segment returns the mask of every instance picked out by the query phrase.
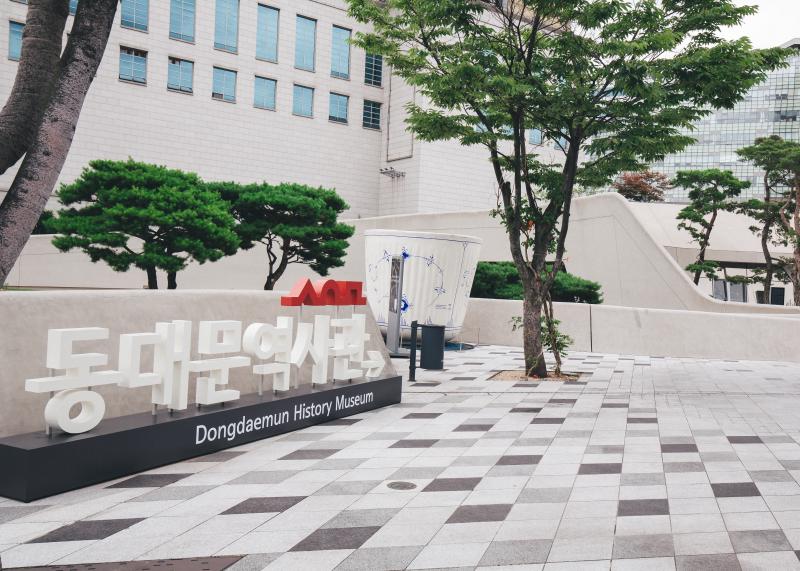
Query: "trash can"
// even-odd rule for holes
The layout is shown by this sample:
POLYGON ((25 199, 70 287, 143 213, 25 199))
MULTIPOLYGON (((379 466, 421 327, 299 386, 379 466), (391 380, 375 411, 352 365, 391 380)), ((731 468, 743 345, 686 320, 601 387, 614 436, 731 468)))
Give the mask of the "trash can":
POLYGON ((438 325, 421 325, 422 334, 421 345, 420 368, 432 370, 442 370, 445 344, 445 327, 438 325))

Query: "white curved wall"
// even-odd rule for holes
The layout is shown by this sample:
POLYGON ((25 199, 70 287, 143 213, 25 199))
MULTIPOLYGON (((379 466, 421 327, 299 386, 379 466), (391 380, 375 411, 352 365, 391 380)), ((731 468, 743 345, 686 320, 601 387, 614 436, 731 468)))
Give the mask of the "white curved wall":
MULTIPOLYGON (((664 231, 656 238, 653 222, 644 222, 640 212, 644 207, 661 209, 664 205, 635 205, 636 210, 621 196, 612 193, 578 198, 573 203, 573 212, 567 244, 566 265, 570 272, 601 283, 606 305, 736 313, 800 314, 800 308, 716 301, 700 291, 660 241, 670 240, 669 248, 679 247, 664 231)), ((364 281, 365 275, 364 231, 372 229, 382 229, 467 234, 482 239, 480 259, 487 261, 511 260, 507 237, 500 223, 484 211, 375 217, 348 221, 356 228, 344 267, 333 270, 330 277, 364 281)), ((8 284, 25 287, 141 288, 145 282, 144 272, 115 273, 103 264, 93 264, 82 253, 60 254, 51 246, 49 236, 33 236, 9 279, 8 284)), ((192 264, 177 276, 180 288, 257 289, 264 281, 265 251, 257 247, 214 263, 202 265, 192 264)), ((725 249, 741 241, 743 251, 752 253, 752 237, 744 219, 738 232, 733 228, 719 234, 725 249)), ((297 278, 315 275, 306 266, 291 266, 278 285, 278 289, 289 289, 297 278)), ((665 210, 660 224, 667 225, 672 213, 665 210)), ((712 250, 716 244, 712 235, 712 250)))

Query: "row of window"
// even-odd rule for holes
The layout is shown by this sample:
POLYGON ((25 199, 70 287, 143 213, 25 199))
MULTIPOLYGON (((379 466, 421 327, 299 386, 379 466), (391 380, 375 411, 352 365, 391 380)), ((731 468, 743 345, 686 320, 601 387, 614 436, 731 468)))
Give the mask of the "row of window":
MULTIPOLYGON (((280 9, 263 4, 257 4, 256 58, 270 62, 278 63, 278 42, 280 23, 280 9)), ((221 50, 236 53, 238 48, 239 0, 216 0, 215 15, 214 47, 221 50)), ((295 68, 315 72, 316 62, 317 20, 296 14, 295 33, 295 68)), ((190 42, 195 41, 196 0, 171 0, 169 38, 190 42)), ((331 77, 350 80, 350 44, 352 30, 333 25, 331 39, 331 77)), ((149 0, 121 0, 121 26, 147 32, 149 24, 149 0)), ((364 81, 367 85, 380 87, 382 83, 383 64, 381 55, 366 54, 364 81)), ((9 52, 11 59, 19 59, 21 34, 20 30, 11 30, 19 35, 12 40, 9 52)), ((77 0, 71 0, 70 9, 73 13, 77 6, 77 0)), ((13 21, 14 26, 18 27, 23 25, 13 21)))
MULTIPOLYGON (((147 52, 127 47, 120 47, 119 76, 121 80, 144 84, 147 80, 147 52)), ((194 62, 187 60, 169 57, 167 89, 193 94, 193 74, 194 62)), ((213 67, 212 90, 212 98, 230 102, 236 102, 237 71, 217 67, 213 67)), ((277 83, 275 79, 256 76, 254 84, 254 107, 275 111, 277 83)), ((292 112, 296 115, 313 118, 315 88, 294 84, 292 112)), ((329 95, 329 120, 345 124, 349 123, 349 96, 332 92, 329 95)), ((379 130, 381 126, 381 103, 364 99, 362 115, 362 127, 379 130)))
MULTIPOLYGON (((280 25, 280 10, 273 6, 257 4, 256 58, 278 63, 278 41, 280 25)), ((216 0, 215 15, 214 48, 235 53, 238 49, 239 0, 216 0)), ((295 68, 315 72, 317 24, 315 19, 296 14, 295 27, 295 68)), ((193 42, 195 37, 196 0, 171 0, 170 13, 170 38, 193 42)), ((350 44, 352 30, 339 26, 333 26, 331 40, 331 76, 343 79, 350 79, 350 44)), ((122 0, 122 26, 146 31, 148 27, 148 0, 122 0)), ((365 69, 365 84, 376 86, 382 86, 382 56, 367 53, 365 69)))

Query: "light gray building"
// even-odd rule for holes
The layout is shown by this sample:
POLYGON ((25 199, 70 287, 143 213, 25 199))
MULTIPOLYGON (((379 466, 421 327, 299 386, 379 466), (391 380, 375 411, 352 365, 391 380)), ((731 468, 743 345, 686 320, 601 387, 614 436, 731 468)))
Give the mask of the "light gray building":
MULTIPOLYGON (((668 155, 663 161, 651 164, 652 169, 672 177, 681 170, 717 168, 731 170, 738 178, 751 182, 752 187, 743 193, 743 198, 763 197, 763 172, 750 163, 741 161, 736 153, 737 149, 752 144, 756 138, 777 135, 789 140, 800 142, 800 38, 796 38, 781 46, 797 48, 798 54, 791 58, 788 66, 770 73, 766 81, 750 90, 744 99, 732 109, 715 111, 696 123, 694 129, 686 132, 697 141, 682 152, 668 155)), ((665 199, 670 202, 688 202, 688 191, 677 187, 671 191, 665 199)))
MULTIPOLYGON (((406 129, 407 103, 428 104, 418 92, 394 74, 381 58, 350 44, 350 38, 371 28, 349 18, 346 0, 122 0, 105 52, 81 113, 75 137, 58 182, 71 183, 91 159, 139 160, 195 172, 208 180, 292 182, 335 189, 349 203, 348 218, 496 207, 496 181, 484 147, 465 147, 456 141, 422 142, 406 129)), ((0 102, 7 100, 17 69, 27 9, 26 0, 0 0, 0 102)), ((532 132, 531 141, 548 160, 558 160, 560 152, 532 132)), ((14 179, 16 166, 0 176, 0 201, 14 179)), ((80 1, 70 0, 73 13, 80 1)))

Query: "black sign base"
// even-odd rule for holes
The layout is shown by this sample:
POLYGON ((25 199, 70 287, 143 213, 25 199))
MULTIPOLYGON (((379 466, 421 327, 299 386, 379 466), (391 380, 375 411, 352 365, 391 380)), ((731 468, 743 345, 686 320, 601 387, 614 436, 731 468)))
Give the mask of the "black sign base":
POLYGON ((26 502, 199 456, 306 427, 397 403, 401 400, 401 377, 394 376, 375 380, 355 380, 351 383, 328 384, 317 387, 306 386, 278 395, 246 395, 234 402, 176 412, 161 411, 156 415, 143 413, 106 420, 90 432, 79 435, 32 433, 0 439, 0 496, 26 502))

